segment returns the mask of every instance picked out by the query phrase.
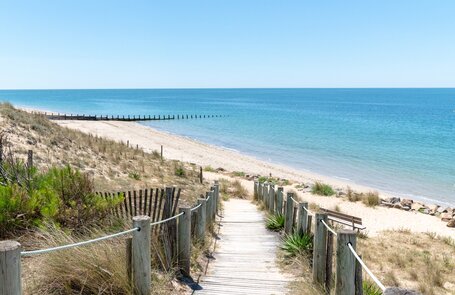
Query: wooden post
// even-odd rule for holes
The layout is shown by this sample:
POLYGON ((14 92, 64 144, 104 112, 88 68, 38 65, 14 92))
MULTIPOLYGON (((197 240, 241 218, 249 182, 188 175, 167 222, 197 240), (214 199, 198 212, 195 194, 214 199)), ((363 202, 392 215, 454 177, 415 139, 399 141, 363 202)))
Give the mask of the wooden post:
POLYGON ((151 235, 150 216, 137 216, 133 217, 133 226, 139 228, 139 230, 133 232, 132 249, 132 271, 134 294, 139 295, 149 295, 151 292, 151 251, 150 247, 151 239, 151 235))
POLYGON ((259 183, 258 181, 254 181, 254 200, 258 200, 258 189, 259 183))
POLYGON ((321 213, 316 213, 315 218, 315 228, 313 254, 313 282, 322 286, 325 282, 326 278, 327 248, 327 229, 322 222, 323 221, 327 223, 328 218, 327 214, 321 213))
POLYGON ((299 235, 302 235, 307 232, 308 220, 307 222, 308 217, 308 213, 305 209, 309 208, 308 207, 308 203, 306 202, 300 202, 298 206, 298 214, 297 229, 297 233, 298 231, 299 235))
MULTIPOLYGON (((363 295, 363 280, 362 267, 360 263, 356 260, 355 271, 355 295, 363 295)), ((361 257, 363 256, 359 255, 360 258, 363 258, 361 257)))
POLYGON ((210 228, 212 224, 211 203, 212 199, 211 194, 211 192, 206 192, 206 222, 208 227, 210 228))
POLYGON ((163 160, 163 145, 161 145, 161 154, 160 152, 161 156, 161 160, 163 160))
POLYGON ((200 179, 199 178, 201 185, 203 182, 203 169, 201 165, 200 168, 200 173, 199 177, 200 179))
POLYGON ((307 233, 309 234, 311 233, 312 225, 312 216, 310 215, 308 215, 308 224, 307 233))
POLYGON ((282 215, 283 213, 283 187, 278 187, 277 194, 276 207, 276 211, 275 209, 276 214, 278 214, 282 215))
POLYGON ((198 204, 202 204, 201 205, 197 211, 198 216, 197 214, 196 231, 196 236, 198 240, 199 241, 203 244, 205 239, 206 223, 206 208, 207 204, 206 199, 204 199, 200 198, 199 200, 198 198, 198 204))
POLYGON ((27 168, 30 170, 33 166, 33 150, 28 150, 27 164, 27 168))
POLYGON ((293 198, 293 193, 288 192, 287 195, 286 203, 285 218, 285 233, 288 234, 292 234, 293 213, 293 203, 292 196, 293 198))
POLYGON ((218 213, 219 201, 219 181, 217 180, 214 181, 214 186, 215 190, 214 192, 215 196, 214 213, 214 217, 216 217, 217 211, 218 213))
POLYGON ((349 242, 355 250, 356 248, 356 232, 351 230, 340 230, 337 234, 337 249, 336 253, 337 257, 336 272, 336 284, 335 295, 350 295, 355 294, 355 270, 356 260, 354 256, 348 246, 349 242))
POLYGON ((262 197, 263 185, 261 182, 258 182, 258 200, 261 201, 262 201, 262 197))
POLYGON ((269 184, 265 182, 263 185, 263 200, 265 208, 268 209, 268 198, 269 184))
POLYGON ((326 258, 327 256, 326 263, 326 274, 325 287, 327 294, 330 294, 330 292, 332 288, 333 258, 333 235, 334 234, 329 231, 327 233, 327 251, 326 258))
POLYGON ((270 185, 269 196, 269 212, 273 214, 275 210, 275 189, 273 184, 270 185))
POLYGON ((178 265, 184 276, 190 276, 191 248, 191 208, 179 208, 179 213, 185 213, 179 217, 178 226, 178 265))
POLYGON ((9 240, 0 241, 0 295, 22 295, 21 280, 21 258, 20 254, 21 250, 21 246, 18 242, 9 240))

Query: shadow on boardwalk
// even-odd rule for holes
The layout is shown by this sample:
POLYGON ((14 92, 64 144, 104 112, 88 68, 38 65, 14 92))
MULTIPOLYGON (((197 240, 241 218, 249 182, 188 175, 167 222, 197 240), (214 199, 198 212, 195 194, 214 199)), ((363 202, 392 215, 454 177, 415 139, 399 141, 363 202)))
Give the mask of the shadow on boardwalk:
POLYGON ((275 233, 270 232, 265 229, 264 217, 251 202, 247 200, 232 199, 224 203, 224 217, 221 222, 220 239, 217 243, 217 248, 214 253, 215 260, 210 263, 207 275, 201 279, 199 284, 202 289, 194 291, 195 294, 287 294, 286 286, 291 279, 282 274, 275 262, 279 238, 275 233))

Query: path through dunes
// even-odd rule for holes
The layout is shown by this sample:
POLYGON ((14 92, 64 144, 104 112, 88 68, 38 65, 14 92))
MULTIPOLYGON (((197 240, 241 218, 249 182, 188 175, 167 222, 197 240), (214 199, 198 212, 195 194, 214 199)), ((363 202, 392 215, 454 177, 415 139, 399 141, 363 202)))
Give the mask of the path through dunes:
POLYGON ((291 279, 280 272, 275 262, 277 248, 279 244, 279 237, 265 228, 264 217, 262 213, 257 210, 256 206, 247 200, 232 199, 223 203, 224 209, 223 217, 221 221, 220 238, 217 242, 217 247, 213 255, 215 259, 210 262, 207 275, 201 278, 199 284, 202 289, 194 292, 194 294, 240 294, 287 294, 287 284, 291 279))

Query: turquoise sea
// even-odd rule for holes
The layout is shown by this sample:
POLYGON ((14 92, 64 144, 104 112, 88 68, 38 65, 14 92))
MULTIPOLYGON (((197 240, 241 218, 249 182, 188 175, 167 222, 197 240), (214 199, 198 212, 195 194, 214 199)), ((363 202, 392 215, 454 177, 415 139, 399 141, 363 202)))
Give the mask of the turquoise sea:
POLYGON ((158 129, 196 139, 208 143, 239 151, 257 158, 352 181, 379 189, 426 200, 430 199, 440 203, 455 204, 455 89, 130 89, 122 90, 0 90, 0 101, 8 101, 16 105, 46 109, 58 112, 115 115, 220 114, 229 116, 210 119, 164 121, 144 123, 158 129))

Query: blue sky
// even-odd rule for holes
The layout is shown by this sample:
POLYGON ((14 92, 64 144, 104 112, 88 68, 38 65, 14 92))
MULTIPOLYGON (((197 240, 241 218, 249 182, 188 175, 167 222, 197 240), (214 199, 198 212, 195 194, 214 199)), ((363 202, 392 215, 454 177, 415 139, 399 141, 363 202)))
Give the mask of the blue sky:
POLYGON ((248 87, 455 87, 455 0, 426 1, 414 0, 336 0, 304 1, 251 0, 163 1, 68 0, 12 1, 0 0, 0 89, 75 88, 163 88, 248 87))

